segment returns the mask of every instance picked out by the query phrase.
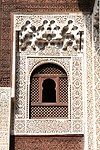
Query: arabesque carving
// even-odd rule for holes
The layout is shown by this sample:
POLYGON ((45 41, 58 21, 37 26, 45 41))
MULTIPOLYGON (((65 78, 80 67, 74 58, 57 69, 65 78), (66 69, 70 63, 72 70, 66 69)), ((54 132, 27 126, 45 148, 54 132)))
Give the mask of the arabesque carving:
POLYGON ((81 51, 83 50, 84 38, 84 31, 80 31, 78 27, 78 26, 75 25, 73 21, 69 19, 65 26, 61 27, 58 25, 57 24, 55 20, 47 21, 49 20, 44 20, 42 24, 41 25, 37 27, 33 25, 33 23, 28 20, 26 21, 25 25, 22 26, 20 31, 19 34, 19 46, 20 50, 24 51, 28 48, 26 47, 33 49, 33 51, 41 50, 42 51, 48 46, 53 46, 58 48, 64 51, 68 51, 67 50, 69 46, 73 48, 76 51, 81 51))

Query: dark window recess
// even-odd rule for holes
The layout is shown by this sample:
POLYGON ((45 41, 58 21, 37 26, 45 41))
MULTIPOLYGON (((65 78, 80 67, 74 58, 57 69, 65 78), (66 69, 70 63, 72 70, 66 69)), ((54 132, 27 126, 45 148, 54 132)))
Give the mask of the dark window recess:
POLYGON ((42 93, 42 102, 51 103, 55 103, 56 101, 56 89, 55 91, 56 84, 54 80, 50 79, 46 79, 43 81, 42 88, 43 88, 42 93))

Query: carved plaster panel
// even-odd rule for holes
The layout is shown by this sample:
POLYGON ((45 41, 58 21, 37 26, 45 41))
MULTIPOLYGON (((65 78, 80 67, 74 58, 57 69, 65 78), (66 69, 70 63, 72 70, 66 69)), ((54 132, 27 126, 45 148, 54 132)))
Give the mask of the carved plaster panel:
POLYGON ((15 118, 20 118, 22 119, 23 118, 24 120, 25 116, 25 111, 26 95, 27 91, 26 82, 26 57, 24 56, 20 56, 22 57, 17 56, 16 67, 16 85, 15 94, 16 92, 15 97, 16 95, 15 104, 15 118))
POLYGON ((83 122, 82 120, 72 119, 74 120, 66 119, 25 119, 27 120, 16 119, 14 126, 14 131, 12 131, 12 134, 17 135, 21 134, 34 135, 47 135, 64 134, 82 134, 84 133, 84 129, 83 122))
POLYGON ((9 149, 9 140, 10 124, 10 113, 11 97, 11 88, 9 87, 0 87, 0 150, 2 149, 3 150, 3 148, 6 149, 4 150, 9 149))
POLYGON ((71 129, 71 121, 69 120, 60 119, 62 120, 58 119, 51 119, 53 120, 49 119, 48 120, 46 119, 39 119, 41 120, 37 119, 39 120, 27 120, 26 125, 26 132, 28 133, 43 134, 54 134, 58 133, 61 134, 66 133, 70 133, 71 129))
POLYGON ((83 115, 82 94, 82 87, 80 89, 80 86, 82 86, 82 68, 81 69, 82 62, 82 58, 80 57, 76 57, 72 59, 71 57, 55 58, 43 58, 26 57, 21 54, 17 56, 16 76, 16 100, 15 105, 17 109, 15 109, 15 114, 14 131, 12 131, 12 134, 26 134, 24 133, 31 134, 45 134, 43 133, 51 134, 62 133, 60 134, 67 133, 83 133, 83 123, 82 119, 83 115), (35 120, 31 119, 29 119, 29 98, 28 94, 29 92, 29 88, 30 76, 33 70, 40 65, 48 62, 57 64, 61 66, 66 72, 68 76, 68 84, 69 92, 68 97, 69 95, 68 102, 68 116, 69 120, 67 119, 60 119, 61 125, 59 128, 59 119, 51 119, 54 121, 50 121, 45 119, 38 120, 40 119, 35 120), (75 89, 74 86, 78 86, 78 93, 81 98, 77 100, 79 101, 78 102, 75 106, 75 101, 73 98, 71 103, 70 101, 71 99, 70 98, 72 94, 74 98, 75 89), (74 84, 74 79, 77 79, 78 75, 80 78, 79 82, 79 87, 76 81, 74 84), (74 119, 70 120, 70 110, 72 113, 71 119, 73 116, 73 118, 74 119), (72 106, 72 110, 71 110, 70 109, 70 102, 72 106), (78 113, 74 113, 76 112, 76 109, 78 109, 78 113), (72 81, 72 78, 72 74, 74 77, 72 81), (72 82, 72 89, 70 87, 72 82), (51 127, 51 131, 49 128, 49 127, 51 127), (55 126, 55 129, 52 127, 55 126), (36 129, 36 125, 37 123, 37 127, 36 129), (73 111, 74 108, 75 111, 73 111), (48 122, 47 124, 45 123, 48 122), (19 90, 19 94, 18 92, 19 90), (65 123, 66 121, 66 125, 65 123), (45 130, 44 128, 45 126, 45 130), (77 129, 78 127, 78 131, 77 129))
POLYGON ((61 15, 54 15, 50 14, 52 15, 16 15, 14 16, 15 24, 15 31, 19 31, 19 50, 22 54, 40 56, 55 56, 76 55, 84 50, 84 17, 80 14, 75 15, 71 14, 61 15))
POLYGON ((96 123, 95 122, 96 128, 95 126, 96 134, 95 132, 96 138, 96 150, 99 150, 100 148, 100 1, 98 0, 95 1, 93 16, 93 44, 94 48, 93 46, 94 50, 94 93, 95 109, 95 121, 96 123))
MULTIPOLYGON (((83 50, 82 45, 84 45, 84 40, 81 44, 82 49, 72 50, 73 44, 68 46, 66 50, 62 49, 64 45, 58 45, 64 43, 65 37, 75 41, 79 37, 83 38, 84 32, 84 20, 83 15, 78 14, 76 15, 72 14, 58 15, 35 15, 14 15, 15 27, 14 32, 19 31, 19 41, 21 42, 19 46, 19 51, 17 51, 16 62, 16 89, 15 94, 16 92, 15 107, 15 113, 14 130, 12 130, 12 134, 60 134, 73 133, 79 134, 83 133, 83 118, 82 87, 82 54, 83 50), (38 119, 32 120, 34 119, 29 119, 29 99, 30 81, 30 77, 33 70, 40 65, 48 62, 60 65, 66 72, 68 76, 68 118, 60 119, 38 119), (26 35, 30 36, 31 31, 32 38, 36 33, 35 40, 30 41, 38 48, 33 49, 28 44, 24 50, 22 49, 23 41, 21 39, 26 41, 27 37, 26 35), (40 36, 42 36, 41 41, 42 39, 42 44, 46 42, 48 43, 44 47, 40 47, 41 44, 39 44, 40 36), (53 46, 52 42, 57 42, 53 46), (78 101, 74 99, 76 95, 78 101), (61 43, 58 43, 59 39, 61 43), (81 33, 79 35, 76 33, 81 33), (72 55, 78 55, 77 56, 72 55)), ((80 43, 82 41, 76 41, 80 43)))
POLYGON ((86 142, 88 147, 88 149, 93 150, 94 150, 96 145, 95 144, 95 139, 96 141, 94 134, 95 136, 95 131, 94 126, 95 128, 94 112, 95 114, 94 105, 94 101, 93 97, 94 95, 93 96, 94 91, 93 86, 93 56, 92 41, 92 33, 91 35, 92 29, 92 19, 91 15, 88 14, 86 17, 86 34, 87 32, 86 41, 86 66, 87 70, 86 74, 87 86, 86 84, 87 94, 87 101, 83 104, 85 104, 85 108, 87 113, 86 112, 84 119, 85 117, 85 122, 84 122, 86 126, 85 128, 86 134, 85 133, 86 138, 86 142))
POLYGON ((73 58, 72 59, 72 93, 71 108, 71 117, 74 119, 82 119, 83 117, 83 99, 82 94, 83 92, 82 87, 83 89, 82 80, 82 60, 81 56, 80 58, 75 58, 77 57, 73 58))

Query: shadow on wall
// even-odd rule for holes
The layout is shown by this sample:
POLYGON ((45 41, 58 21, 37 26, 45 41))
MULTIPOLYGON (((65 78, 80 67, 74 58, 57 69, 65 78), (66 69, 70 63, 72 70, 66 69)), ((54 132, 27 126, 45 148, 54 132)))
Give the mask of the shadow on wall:
POLYGON ((95 2, 95 0, 77 0, 78 2, 78 4, 80 11, 84 12, 82 13, 88 12, 92 13, 94 4, 95 2))

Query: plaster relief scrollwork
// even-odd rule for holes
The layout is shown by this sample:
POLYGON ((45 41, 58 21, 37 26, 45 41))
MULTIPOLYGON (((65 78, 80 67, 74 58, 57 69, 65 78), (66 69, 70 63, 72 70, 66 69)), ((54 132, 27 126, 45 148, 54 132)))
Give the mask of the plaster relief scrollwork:
POLYGON ((47 15, 34 15, 30 14, 32 15, 15 15, 15 31, 18 31, 19 39, 19 52, 21 52, 23 54, 29 55, 31 54, 37 56, 48 56, 46 55, 53 56, 59 56, 72 55, 76 55, 81 52, 83 52, 84 46, 84 18, 81 13, 76 15, 71 14, 61 15, 51 15, 53 14, 47 15))
POLYGON ((66 133, 70 133, 71 129, 71 122, 70 120, 66 120, 65 118, 65 120, 61 119, 62 120, 58 119, 47 119, 43 120, 42 119, 38 120, 27 120, 26 125, 26 131, 27 133, 42 134, 54 134, 58 133, 61 134, 66 133))
POLYGON ((55 20, 47 21, 49 20, 44 20, 42 24, 41 25, 37 27, 32 24, 28 19, 25 24, 25 25, 22 26, 20 31, 19 34, 19 46, 22 51, 26 50, 28 46, 29 47, 33 49, 33 51, 41 50, 43 51, 47 46, 51 46, 58 47, 60 49, 64 51, 66 51, 69 46, 71 46, 75 51, 79 50, 80 52, 83 48, 84 39, 83 36, 84 32, 79 30, 79 29, 74 23, 72 20, 68 20, 68 22, 64 25, 66 26, 60 27, 60 26, 56 24, 55 20))
POLYGON ((25 121, 26 120, 16 119, 15 124, 15 125, 14 133, 11 134, 22 134, 33 135, 31 134, 38 135, 47 135, 64 134, 83 134, 84 130, 83 132, 83 122, 82 120, 78 120, 74 119, 76 120, 62 119, 28 119, 25 121))

